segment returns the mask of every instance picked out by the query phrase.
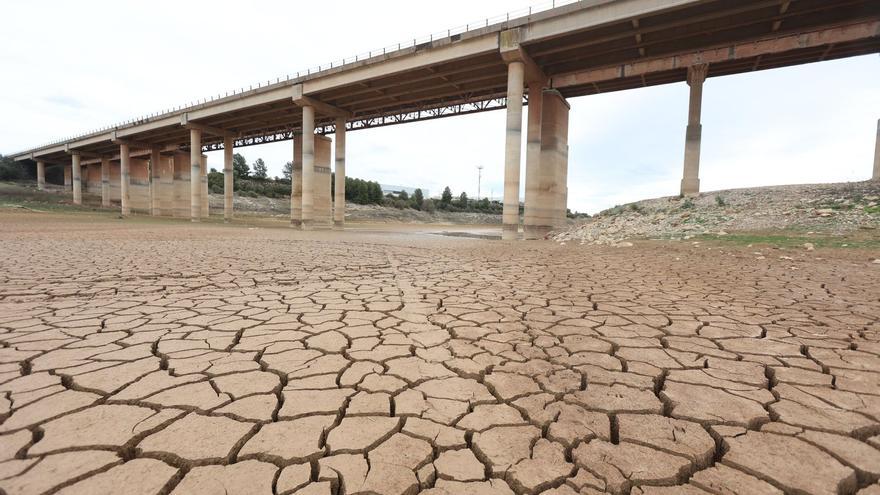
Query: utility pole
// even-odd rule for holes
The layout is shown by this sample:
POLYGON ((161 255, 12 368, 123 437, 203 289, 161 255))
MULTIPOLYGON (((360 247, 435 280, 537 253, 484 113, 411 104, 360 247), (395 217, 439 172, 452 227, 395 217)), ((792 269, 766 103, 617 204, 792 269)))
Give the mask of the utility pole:
POLYGON ((483 165, 479 165, 477 166, 478 172, 478 179, 477 200, 480 200, 481 178, 481 174, 484 167, 483 165))

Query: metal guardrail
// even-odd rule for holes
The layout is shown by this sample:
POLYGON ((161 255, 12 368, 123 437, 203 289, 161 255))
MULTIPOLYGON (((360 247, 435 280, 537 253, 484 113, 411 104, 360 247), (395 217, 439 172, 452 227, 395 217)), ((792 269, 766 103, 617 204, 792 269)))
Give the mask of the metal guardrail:
MULTIPOLYGON (((584 0, 550 0, 542 3, 496 16, 429 34, 425 36, 409 39, 404 42, 386 46, 380 49, 368 51, 296 72, 277 77, 275 82, 268 80, 264 83, 261 81, 254 85, 239 88, 182 105, 175 106, 139 117, 48 142, 26 150, 40 149, 122 127, 139 124, 186 110, 224 98, 241 94, 275 84, 305 77, 325 70, 337 68, 377 56, 411 48, 438 40, 480 29, 496 24, 551 10, 555 8, 578 3, 584 0)), ((11 155, 24 153, 24 150, 11 155)))

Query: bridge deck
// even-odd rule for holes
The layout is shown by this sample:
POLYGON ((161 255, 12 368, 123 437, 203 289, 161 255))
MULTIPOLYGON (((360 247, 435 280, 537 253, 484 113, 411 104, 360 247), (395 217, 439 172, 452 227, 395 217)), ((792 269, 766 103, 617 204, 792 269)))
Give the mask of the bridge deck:
MULTIPOLYGON (((598 0, 579 2, 528 17, 519 18, 289 80, 110 129, 15 154, 16 159, 38 159, 48 162, 69 162, 68 150, 76 149, 89 154, 115 156, 119 147, 111 141, 114 129, 118 138, 169 148, 188 148, 189 131, 180 124, 185 112, 189 121, 233 131, 241 135, 236 147, 289 138, 300 127, 301 111, 291 100, 293 87, 301 84, 305 95, 351 112, 348 127, 353 130, 504 107, 508 71, 499 53, 499 32, 515 27, 524 27, 523 47, 566 98, 686 80, 686 62, 711 57, 710 77, 880 52, 880 1, 866 0, 598 0)), ((316 126, 319 132, 333 132, 333 116, 317 115, 316 126)), ((203 144, 207 150, 222 148, 222 137, 205 134, 203 144)))

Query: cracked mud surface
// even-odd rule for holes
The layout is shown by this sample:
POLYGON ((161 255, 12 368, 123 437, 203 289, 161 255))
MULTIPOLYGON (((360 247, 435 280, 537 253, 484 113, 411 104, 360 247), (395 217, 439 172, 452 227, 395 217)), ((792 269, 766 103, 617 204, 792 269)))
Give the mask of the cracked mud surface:
POLYGON ((627 249, 496 242, 388 232, 304 233, 286 230, 98 219, 81 216, 5 214, 0 222, 0 491, 7 494, 418 494, 878 494, 880 489, 880 267, 857 253, 772 253, 757 261, 752 249, 698 247, 687 244, 646 244, 627 249))

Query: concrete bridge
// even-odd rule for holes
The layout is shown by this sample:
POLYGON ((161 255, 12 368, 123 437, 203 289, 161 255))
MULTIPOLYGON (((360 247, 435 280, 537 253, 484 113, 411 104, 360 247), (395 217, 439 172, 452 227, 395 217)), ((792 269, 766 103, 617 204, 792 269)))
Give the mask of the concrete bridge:
MULTIPOLYGON (((523 105, 528 105, 523 232, 527 238, 539 237, 565 220, 567 199, 569 98, 605 92, 686 81, 691 87, 680 193, 693 194, 699 192, 700 114, 703 83, 706 78, 880 52, 880 2, 873 0, 584 0, 531 15, 478 26, 463 32, 371 54, 366 58, 327 67, 234 94, 212 98, 199 103, 17 153, 14 159, 36 161, 39 185, 43 186, 46 164, 64 164, 76 204, 81 202, 83 190, 100 192, 105 205, 118 198, 123 216, 135 209, 158 215, 189 216, 194 222, 207 215, 206 151, 224 149, 225 218, 232 218, 232 158, 233 148, 291 139, 294 171, 291 205, 291 225, 301 228, 344 223, 345 135, 346 131, 507 108, 504 184, 503 238, 514 238, 518 235, 523 105), (330 147, 335 144, 336 198, 330 199, 330 147)), ((880 178, 880 122, 873 178, 880 178)))

